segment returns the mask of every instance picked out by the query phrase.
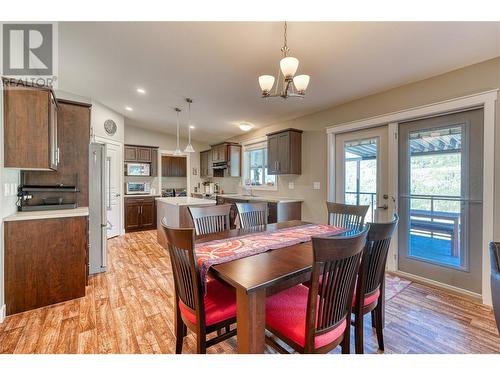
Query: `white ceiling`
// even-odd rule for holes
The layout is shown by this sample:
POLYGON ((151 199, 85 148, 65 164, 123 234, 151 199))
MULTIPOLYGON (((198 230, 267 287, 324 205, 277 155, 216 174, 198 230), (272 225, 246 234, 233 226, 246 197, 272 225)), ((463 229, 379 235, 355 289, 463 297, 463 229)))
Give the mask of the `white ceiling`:
MULTIPOLYGON (((261 98, 257 78, 261 74, 277 74, 283 35, 283 24, 279 22, 169 22, 155 23, 127 22, 79 23, 68 22, 59 24, 59 89, 92 98, 127 116, 125 123, 175 134, 175 106, 186 108, 185 97, 193 97, 192 120, 196 127, 193 138, 200 141, 213 142, 243 133, 236 126, 241 121, 251 122, 257 127, 311 113, 339 103, 489 59, 500 55, 500 23, 459 22, 381 23, 323 22, 297 23, 293 22, 288 24, 288 43, 292 55, 300 59, 299 73, 310 74, 311 82, 305 99, 279 99, 265 100, 261 98), (138 86, 147 90, 147 95, 140 95, 135 91, 138 86), (126 112, 125 106, 133 107, 133 112, 126 112)), ((182 112, 182 125, 187 123, 187 112, 182 112)))

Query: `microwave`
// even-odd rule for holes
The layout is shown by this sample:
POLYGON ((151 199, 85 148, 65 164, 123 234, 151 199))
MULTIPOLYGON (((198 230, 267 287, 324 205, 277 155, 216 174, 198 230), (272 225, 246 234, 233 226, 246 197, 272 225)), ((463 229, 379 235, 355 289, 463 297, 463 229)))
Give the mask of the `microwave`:
POLYGON ((150 164, 148 163, 127 163, 126 166, 126 175, 129 176, 150 176, 150 164))
POLYGON ((127 182, 126 185, 126 194, 150 194, 151 191, 149 182, 127 182))

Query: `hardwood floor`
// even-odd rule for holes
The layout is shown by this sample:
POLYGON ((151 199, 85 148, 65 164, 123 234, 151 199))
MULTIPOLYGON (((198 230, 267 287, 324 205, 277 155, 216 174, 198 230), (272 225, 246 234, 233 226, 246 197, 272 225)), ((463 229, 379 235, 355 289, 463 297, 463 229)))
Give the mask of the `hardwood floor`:
MULTIPOLYGON (((173 320, 173 283, 168 254, 156 243, 156 231, 128 233, 127 235, 109 240, 109 267, 108 272, 90 278, 85 297, 8 317, 0 326, 0 353, 173 353, 175 348, 173 320)), ((430 287, 413 283, 386 303, 385 353, 500 353, 500 340, 491 310, 485 306, 470 300, 430 287)), ((377 353, 376 339, 368 315, 365 325, 365 353, 377 353)), ((207 353, 236 353, 236 337, 209 348, 207 353)), ((195 336, 189 333, 184 342, 183 353, 195 353, 195 336)), ((268 353, 275 353, 271 348, 267 348, 268 353)))

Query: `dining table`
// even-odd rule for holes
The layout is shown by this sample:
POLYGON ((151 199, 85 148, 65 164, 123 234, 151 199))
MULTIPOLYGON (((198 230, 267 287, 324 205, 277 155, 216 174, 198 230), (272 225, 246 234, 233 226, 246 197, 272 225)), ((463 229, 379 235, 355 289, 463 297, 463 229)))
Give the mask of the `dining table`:
MULTIPOLYGON (((237 306, 237 346, 239 354, 253 354, 264 353, 265 347, 266 297, 272 295, 310 279, 313 261, 312 241, 308 241, 272 250, 211 266, 207 275, 223 281, 235 289, 237 306)), ((308 222, 295 220, 273 224, 269 224, 249 229, 235 229, 204 235, 197 237, 196 243, 199 244, 210 241, 234 238, 260 232, 269 232, 312 224, 308 222)))

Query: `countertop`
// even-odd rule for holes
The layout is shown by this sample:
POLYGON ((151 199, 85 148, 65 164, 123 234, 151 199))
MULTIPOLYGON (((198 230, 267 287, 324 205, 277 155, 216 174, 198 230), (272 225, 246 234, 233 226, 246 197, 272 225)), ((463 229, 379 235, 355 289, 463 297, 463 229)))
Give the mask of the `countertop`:
POLYGON ((287 198, 268 196, 254 196, 238 194, 218 194, 219 197, 232 199, 230 198, 239 199, 253 201, 264 201, 278 203, 284 203, 303 202, 304 200, 300 198, 287 198))
POLYGON ((216 204, 216 200, 188 197, 165 197, 161 198, 156 198, 156 201, 168 204, 180 206, 191 205, 205 205, 216 204))
POLYGON ((129 198, 129 197, 132 198, 149 197, 161 197, 161 194, 124 194, 124 197, 129 198))
POLYGON ((10 221, 37 220, 38 219, 64 218, 66 217, 89 216, 89 211, 88 207, 80 207, 72 209, 50 210, 43 211, 21 212, 17 212, 3 219, 5 222, 10 221))

